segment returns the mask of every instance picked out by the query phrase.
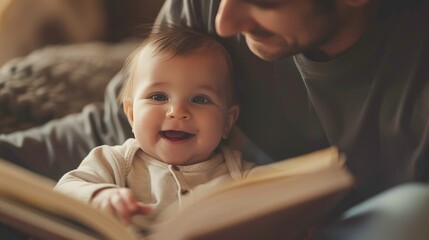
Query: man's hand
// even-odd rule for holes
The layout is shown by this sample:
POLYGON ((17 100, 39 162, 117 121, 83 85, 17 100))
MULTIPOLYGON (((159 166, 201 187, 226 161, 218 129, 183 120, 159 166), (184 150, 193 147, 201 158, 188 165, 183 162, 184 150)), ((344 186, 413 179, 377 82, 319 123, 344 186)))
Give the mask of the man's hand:
POLYGON ((101 190, 97 192, 91 201, 92 205, 98 208, 108 212, 118 217, 123 224, 127 226, 131 223, 131 219, 134 215, 138 214, 142 214, 144 215, 149 213, 151 209, 146 205, 141 202, 138 202, 134 194, 130 189, 126 188, 107 188, 101 190))

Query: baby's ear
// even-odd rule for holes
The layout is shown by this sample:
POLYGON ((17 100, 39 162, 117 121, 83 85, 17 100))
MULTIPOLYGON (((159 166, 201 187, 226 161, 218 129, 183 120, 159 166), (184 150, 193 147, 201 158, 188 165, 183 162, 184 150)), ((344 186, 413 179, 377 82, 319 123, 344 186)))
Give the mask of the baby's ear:
POLYGON ((230 107, 228 111, 227 116, 226 122, 224 130, 222 137, 225 139, 227 139, 232 128, 234 124, 238 118, 239 114, 239 107, 238 105, 234 105, 230 107))
POLYGON ((124 100, 123 103, 123 108, 125 115, 126 115, 130 125, 133 127, 133 118, 134 120, 133 111, 133 104, 132 100, 124 100))

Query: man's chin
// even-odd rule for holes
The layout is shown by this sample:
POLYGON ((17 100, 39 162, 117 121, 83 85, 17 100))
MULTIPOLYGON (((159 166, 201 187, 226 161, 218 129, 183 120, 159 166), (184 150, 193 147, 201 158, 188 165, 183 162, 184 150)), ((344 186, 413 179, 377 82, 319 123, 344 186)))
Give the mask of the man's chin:
POLYGON ((268 51, 267 51, 263 49, 253 48, 249 46, 250 49, 255 55, 263 60, 268 61, 274 61, 279 59, 283 57, 275 53, 268 51))
POLYGON ((281 49, 270 48, 259 43, 257 44, 247 41, 248 46, 251 51, 257 56, 263 60, 268 61, 274 61, 291 55, 293 54, 289 54, 281 49))

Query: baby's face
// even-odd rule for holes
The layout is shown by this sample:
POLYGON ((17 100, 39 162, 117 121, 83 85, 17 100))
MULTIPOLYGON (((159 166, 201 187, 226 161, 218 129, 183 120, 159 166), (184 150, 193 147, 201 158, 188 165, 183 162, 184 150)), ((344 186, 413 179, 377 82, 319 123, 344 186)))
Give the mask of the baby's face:
POLYGON ((129 118, 136 138, 141 148, 150 155, 172 165, 187 165, 207 160, 222 138, 227 135, 238 114, 238 106, 228 107, 228 98, 230 94, 228 88, 227 64, 224 57, 219 53, 207 51, 203 53, 198 52, 183 56, 175 56, 169 59, 162 55, 148 59, 139 59, 139 69, 136 69, 136 78, 133 102, 127 114, 129 118))

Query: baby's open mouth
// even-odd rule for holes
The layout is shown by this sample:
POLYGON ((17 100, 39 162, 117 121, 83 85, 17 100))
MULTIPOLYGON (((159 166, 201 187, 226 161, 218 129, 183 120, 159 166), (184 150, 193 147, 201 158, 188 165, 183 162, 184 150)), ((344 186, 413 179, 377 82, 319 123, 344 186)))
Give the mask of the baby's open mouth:
POLYGON ((188 139, 194 136, 195 135, 185 132, 181 131, 169 130, 167 131, 160 131, 160 135, 164 138, 165 138, 171 141, 179 141, 188 139))

